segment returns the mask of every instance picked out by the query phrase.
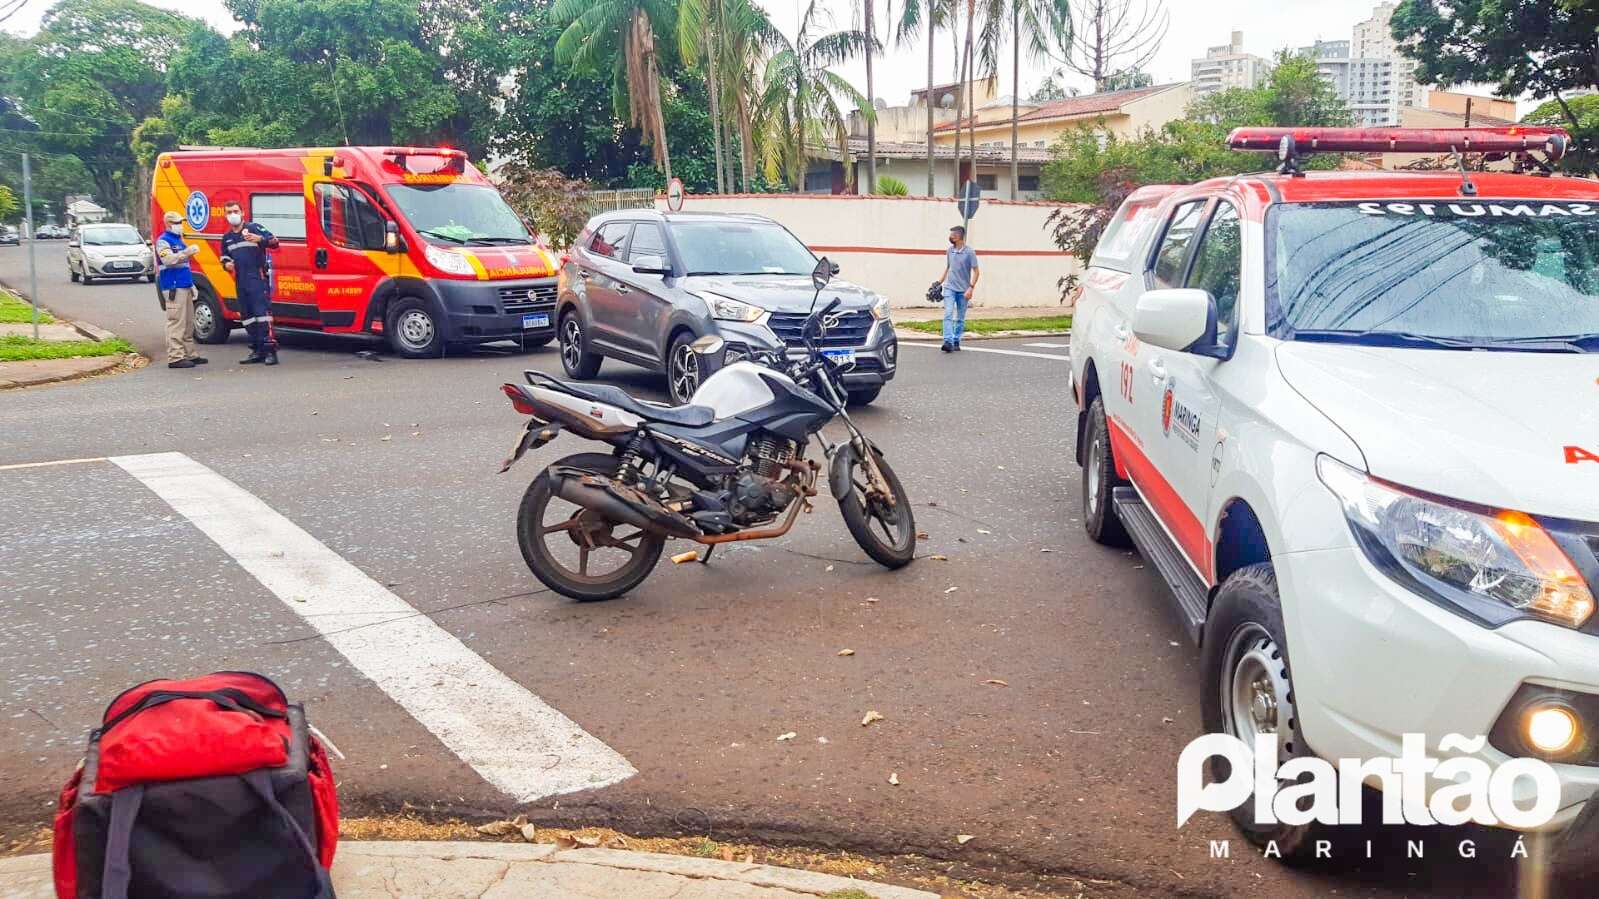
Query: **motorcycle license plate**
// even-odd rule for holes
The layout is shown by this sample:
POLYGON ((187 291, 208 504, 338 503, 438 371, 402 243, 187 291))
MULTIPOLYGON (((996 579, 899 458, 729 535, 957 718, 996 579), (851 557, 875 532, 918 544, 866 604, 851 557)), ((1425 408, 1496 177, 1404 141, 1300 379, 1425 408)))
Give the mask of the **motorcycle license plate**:
POLYGON ((836 364, 842 365, 847 364, 853 364, 855 361, 855 349, 833 349, 831 350, 823 350, 821 354, 836 364))
POLYGON ((548 327, 550 324, 550 317, 548 313, 536 313, 523 315, 522 320, 522 328, 527 329, 548 327))

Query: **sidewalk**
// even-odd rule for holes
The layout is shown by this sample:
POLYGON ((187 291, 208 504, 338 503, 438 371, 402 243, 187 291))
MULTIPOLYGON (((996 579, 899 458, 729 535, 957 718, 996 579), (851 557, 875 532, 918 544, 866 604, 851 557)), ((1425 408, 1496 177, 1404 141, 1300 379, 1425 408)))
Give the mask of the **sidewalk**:
MULTIPOLYGON (((707 859, 600 848, 559 849, 556 845, 479 842, 344 842, 339 846, 333 871, 334 888, 340 899, 387 899, 398 896, 432 899, 743 899, 805 899, 810 896, 837 899, 939 899, 934 893, 785 868, 707 859)), ((54 899, 49 855, 40 854, 0 860, 0 899, 54 899)))
MULTIPOLYGON (((1067 315, 1071 313, 1070 308, 1060 304, 1054 304, 1047 306, 1019 307, 1004 307, 977 305, 968 306, 966 319, 1031 318, 1067 315)), ((919 306, 907 307, 896 307, 891 310, 891 318, 901 321, 927 321, 940 320, 944 317, 942 304, 925 303, 919 306)))

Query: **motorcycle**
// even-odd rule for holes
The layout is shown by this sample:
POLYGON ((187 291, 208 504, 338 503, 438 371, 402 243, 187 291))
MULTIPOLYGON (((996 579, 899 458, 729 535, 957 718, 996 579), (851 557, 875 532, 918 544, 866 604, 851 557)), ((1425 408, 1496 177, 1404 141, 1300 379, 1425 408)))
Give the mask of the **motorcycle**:
MULTIPOLYGON (((668 539, 689 540, 705 548, 682 559, 707 562, 716 546, 730 542, 779 538, 788 533, 802 511, 810 511, 822 465, 807 455, 818 444, 827 463, 827 484, 852 537, 873 560, 894 570, 913 560, 917 536, 910 500, 883 453, 848 416, 841 378, 849 363, 839 364, 820 351, 839 299, 816 311, 821 292, 838 269, 824 257, 811 274, 816 293, 802 333, 803 355, 767 350, 722 366, 705 379, 686 405, 674 407, 635 399, 616 386, 566 382, 533 370, 525 371, 526 384, 505 383, 501 389, 519 413, 530 416, 500 472, 506 472, 530 450, 549 444, 564 431, 611 446, 611 452, 573 454, 548 465, 529 485, 520 504, 517 533, 522 555, 536 577, 554 591, 580 601, 611 599, 633 589, 651 573, 668 539), (834 444, 820 432, 835 419, 842 422, 848 438, 834 444)), ((723 356, 724 340, 706 335, 692 345, 708 363, 723 356)))

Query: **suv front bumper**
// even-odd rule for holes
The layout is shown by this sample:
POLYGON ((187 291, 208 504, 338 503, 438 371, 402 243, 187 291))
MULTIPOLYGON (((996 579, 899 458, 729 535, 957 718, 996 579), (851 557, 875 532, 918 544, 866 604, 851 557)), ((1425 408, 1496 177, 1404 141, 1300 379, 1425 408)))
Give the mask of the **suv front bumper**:
POLYGON ((431 282, 443 307, 446 339, 450 342, 475 343, 551 338, 555 333, 556 277, 492 281, 471 281, 436 279, 431 282))
MULTIPOLYGON (((864 341, 858 346, 825 348, 829 350, 850 349, 855 353, 855 365, 841 376, 846 389, 865 390, 880 388, 895 377, 897 370, 897 343, 890 320, 879 320, 874 322, 864 341)), ((761 322, 749 323, 716 321, 718 332, 728 344, 724 352, 724 365, 750 354, 751 350, 783 350, 792 356, 803 355, 804 348, 785 343, 768 327, 761 322)))

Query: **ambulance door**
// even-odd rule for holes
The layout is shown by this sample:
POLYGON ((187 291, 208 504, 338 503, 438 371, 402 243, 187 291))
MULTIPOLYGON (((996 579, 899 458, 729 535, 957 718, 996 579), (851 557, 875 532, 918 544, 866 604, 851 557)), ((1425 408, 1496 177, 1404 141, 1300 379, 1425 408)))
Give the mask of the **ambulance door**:
POLYGON ((331 331, 358 329, 362 327, 371 293, 384 273, 383 265, 373 260, 384 253, 386 221, 374 202, 359 187, 335 182, 319 182, 314 185, 315 222, 312 241, 312 268, 317 300, 324 327, 331 331))
POLYGON ((248 195, 247 217, 272 233, 279 241, 278 249, 270 252, 272 296, 271 310, 275 320, 288 326, 315 327, 320 325, 314 288, 310 278, 305 203, 303 193, 254 191, 248 195))

